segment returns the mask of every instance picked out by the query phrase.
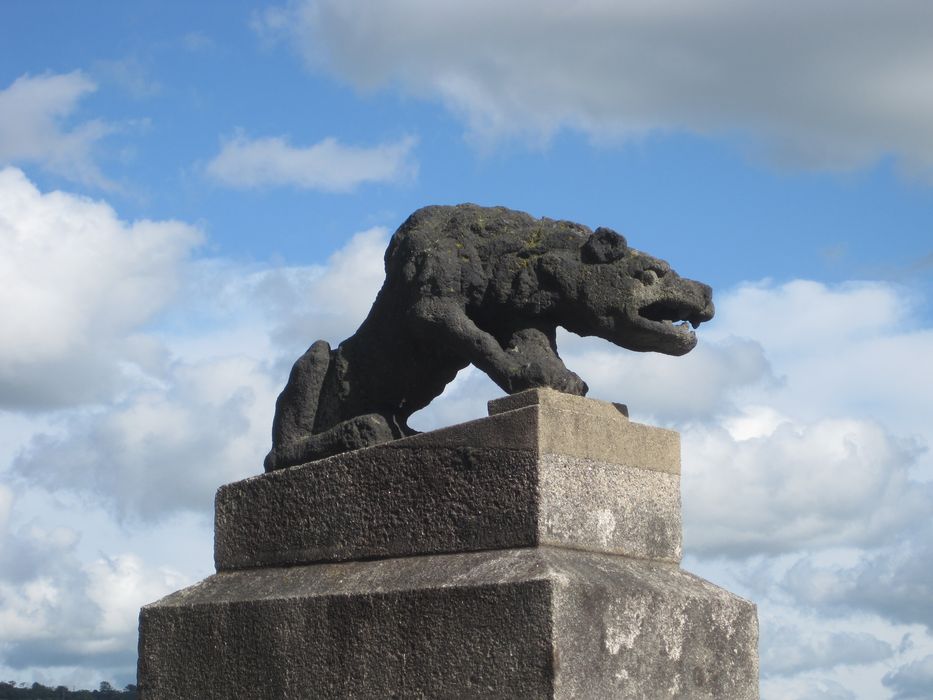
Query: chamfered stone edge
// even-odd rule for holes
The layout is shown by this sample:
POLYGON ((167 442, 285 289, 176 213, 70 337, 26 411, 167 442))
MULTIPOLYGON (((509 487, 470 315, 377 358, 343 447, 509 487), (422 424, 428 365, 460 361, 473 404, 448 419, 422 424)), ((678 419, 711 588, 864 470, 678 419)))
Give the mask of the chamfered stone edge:
POLYGON ((625 698, 668 697, 750 700, 758 698, 757 619, 754 605, 672 565, 587 552, 541 547, 525 549, 222 572, 142 609, 140 631, 140 682, 145 700, 190 696, 191 687, 220 688, 217 698, 241 688, 255 689, 256 698, 348 697, 448 696, 467 691, 470 697, 625 698))

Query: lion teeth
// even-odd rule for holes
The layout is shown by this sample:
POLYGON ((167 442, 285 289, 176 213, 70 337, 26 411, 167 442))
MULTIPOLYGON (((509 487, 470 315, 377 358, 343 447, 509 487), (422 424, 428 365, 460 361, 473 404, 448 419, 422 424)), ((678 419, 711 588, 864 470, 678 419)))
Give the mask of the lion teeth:
POLYGON ((669 326, 674 330, 681 332, 689 332, 690 328, 690 322, 685 320, 678 322, 669 319, 665 319, 660 322, 665 325, 669 326))

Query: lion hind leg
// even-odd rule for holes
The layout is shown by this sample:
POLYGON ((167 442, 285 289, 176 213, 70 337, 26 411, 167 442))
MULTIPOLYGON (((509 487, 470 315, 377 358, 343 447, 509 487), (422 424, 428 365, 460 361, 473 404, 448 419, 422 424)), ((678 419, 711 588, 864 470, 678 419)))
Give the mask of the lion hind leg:
POLYGON ((272 440, 273 450, 266 459, 266 469, 269 470, 270 459, 277 450, 286 445, 299 441, 313 432, 323 385, 331 363, 332 353, 330 346, 326 341, 318 340, 294 363, 285 387, 277 398, 272 430, 272 440))
POLYGON ((266 458, 265 469, 269 471, 302 464, 345 452, 384 443, 398 438, 397 432, 384 415, 374 413, 357 416, 337 424, 331 428, 316 434, 307 434, 293 441, 276 445, 266 458))

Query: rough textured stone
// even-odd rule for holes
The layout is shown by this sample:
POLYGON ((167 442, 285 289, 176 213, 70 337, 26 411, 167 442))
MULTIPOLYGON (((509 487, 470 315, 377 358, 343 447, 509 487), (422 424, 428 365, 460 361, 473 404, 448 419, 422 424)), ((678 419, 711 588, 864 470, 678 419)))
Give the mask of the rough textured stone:
POLYGON ((629 247, 622 235, 605 228, 592 230, 572 222, 541 219, 506 209, 462 205, 454 207, 427 207, 413 213, 393 236, 385 255, 386 278, 370 312, 356 333, 333 350, 325 341, 316 341, 296 363, 276 405, 272 449, 264 462, 267 472, 410 435, 407 418, 431 402, 463 367, 473 363, 509 394, 533 387, 551 387, 567 393, 585 395, 587 384, 563 365, 556 348, 557 325, 584 336, 595 335, 631 350, 683 355, 696 345, 693 327, 713 317, 712 290, 706 285, 679 277, 667 263, 629 247))
POLYGON ((532 546, 543 543, 676 562, 682 557, 679 481, 679 439, 676 433, 630 422, 613 404, 537 389, 510 397, 514 404, 493 403, 490 417, 251 478, 221 487, 216 497, 215 562, 218 570, 249 567, 532 546), (514 410, 498 411, 503 405, 520 405, 514 410))
POLYGON ((628 408, 623 404, 603 401, 540 387, 540 388, 522 391, 514 394, 509 394, 487 402, 488 415, 492 416, 533 405, 567 411, 581 411, 593 416, 601 415, 611 419, 618 418, 620 413, 625 419, 629 417, 628 408))
POLYGON ((675 567, 606 555, 543 547, 530 549, 222 572, 141 610, 139 687, 145 700, 188 698, 434 698, 663 698, 748 700, 758 697, 757 626, 755 606, 675 567))
POLYGON ((540 457, 538 477, 538 544, 563 546, 662 561, 679 562, 682 554, 681 504, 678 475, 561 455, 548 454, 540 457))
POLYGON ((758 698, 757 616, 752 604, 680 569, 679 439, 676 433, 631 423, 618 405, 536 389, 490 402, 490 417, 272 472, 220 488, 216 503, 215 560, 219 573, 141 610, 138 683, 143 700, 237 698, 541 698, 751 700, 758 698))
POLYGON ((219 570, 252 566, 275 565, 526 546, 537 544, 537 462, 530 452, 461 447, 422 449, 360 450, 314 464, 224 486, 217 494, 215 521, 215 564, 219 570))

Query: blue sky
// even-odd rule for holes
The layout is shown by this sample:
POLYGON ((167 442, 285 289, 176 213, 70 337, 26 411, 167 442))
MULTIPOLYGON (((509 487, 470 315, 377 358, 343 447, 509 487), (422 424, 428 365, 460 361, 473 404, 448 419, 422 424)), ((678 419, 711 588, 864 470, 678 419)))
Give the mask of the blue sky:
MULTIPOLYGON (((82 685, 133 680, 137 607, 210 573, 210 502, 217 485, 262 471, 274 399, 294 358, 317 337, 336 342, 355 330, 381 282, 381 254, 392 231, 420 205, 469 201, 617 229, 632 243, 715 288, 718 312, 693 353, 680 359, 633 355, 598 341, 561 337, 562 355, 600 397, 628 403, 635 419, 680 429, 684 440, 685 566, 759 603, 764 698, 919 698, 933 695, 933 571, 930 566, 933 373, 933 92, 933 11, 923 2, 789 2, 765 10, 732 0, 691 3, 603 2, 307 2, 288 3, 8 2, 0 10, 0 307, 0 672, 6 678, 82 685)), ((477 416, 498 390, 479 373, 467 370, 419 419, 422 429, 477 416)))

